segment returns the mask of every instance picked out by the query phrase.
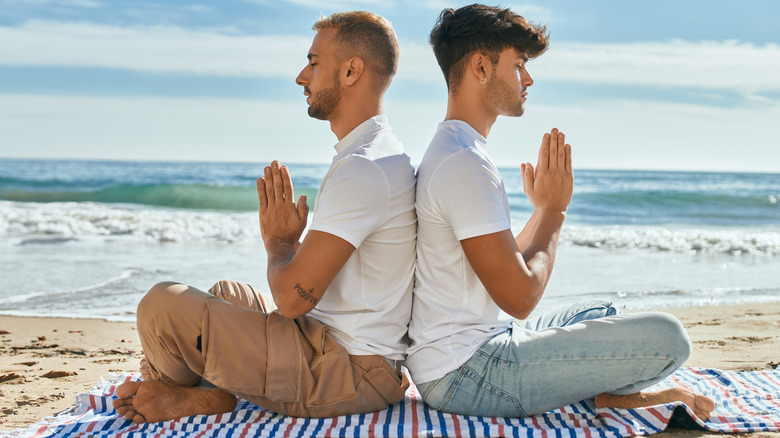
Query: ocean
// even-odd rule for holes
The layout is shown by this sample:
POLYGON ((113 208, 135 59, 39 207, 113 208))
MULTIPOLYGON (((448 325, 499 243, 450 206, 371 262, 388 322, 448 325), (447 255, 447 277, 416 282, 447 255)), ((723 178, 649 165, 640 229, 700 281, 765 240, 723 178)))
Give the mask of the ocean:
MULTIPOLYGON (((55 316, 132 321, 139 298, 155 283, 168 280, 182 282, 204 289, 221 279, 236 279, 266 290, 265 255, 257 221, 256 178, 262 174, 265 163, 148 162, 0 159, 0 315, 55 316)), ((609 298, 628 311, 699 305, 713 305, 780 300, 780 174, 589 170, 576 170, 574 195, 561 236, 556 265, 548 289, 535 312, 545 312, 576 300, 609 298)), ((523 193, 519 169, 501 168, 510 200, 513 230, 518 233, 532 211, 523 193)), ((296 192, 313 200, 328 166, 320 164, 289 164, 296 192)))

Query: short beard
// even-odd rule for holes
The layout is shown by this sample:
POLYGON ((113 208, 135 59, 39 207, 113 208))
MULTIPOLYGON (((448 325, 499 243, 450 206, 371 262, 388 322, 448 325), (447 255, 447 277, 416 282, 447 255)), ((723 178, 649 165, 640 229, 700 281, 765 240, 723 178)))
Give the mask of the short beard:
POLYGON ((487 96, 496 106, 499 110, 500 114, 511 117, 521 117, 524 113, 524 104, 520 97, 514 95, 514 92, 505 81, 497 77, 494 68, 493 74, 487 84, 487 96))
POLYGON ((339 80, 338 71, 336 71, 334 75, 334 85, 330 88, 322 90, 310 95, 311 99, 311 103, 308 109, 308 116, 321 120, 328 120, 329 118, 335 110, 341 98, 340 82, 339 80))

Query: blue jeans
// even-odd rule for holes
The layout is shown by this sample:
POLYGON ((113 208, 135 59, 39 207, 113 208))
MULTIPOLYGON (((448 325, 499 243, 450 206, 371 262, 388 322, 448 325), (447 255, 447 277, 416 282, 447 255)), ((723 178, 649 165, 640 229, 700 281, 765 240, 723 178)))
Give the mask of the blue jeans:
POLYGON ((608 300, 576 304, 557 312, 528 320, 513 323, 510 330, 489 340, 463 365, 440 379, 417 385, 423 400, 434 409, 450 413, 481 416, 524 417, 538 414, 605 393, 618 394, 631 394, 660 381, 677 369, 690 356, 691 344, 683 325, 671 315, 655 312, 621 315, 608 300))

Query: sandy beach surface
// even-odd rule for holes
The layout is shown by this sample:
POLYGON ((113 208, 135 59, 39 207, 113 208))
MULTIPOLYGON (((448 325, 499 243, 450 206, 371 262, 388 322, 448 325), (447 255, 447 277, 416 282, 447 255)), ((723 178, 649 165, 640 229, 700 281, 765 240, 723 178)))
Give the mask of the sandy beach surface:
MULTIPOLYGON (((86 392, 111 372, 137 371, 142 349, 133 323, 108 322, 99 320, 0 316, 0 431, 9 431, 29 425, 72 406, 77 394, 86 392)), ((694 345, 694 353, 685 365, 743 371, 777 368, 780 361, 780 301, 768 303, 710 307, 696 307, 667 310, 679 318, 687 328, 694 345)), ((723 437, 727 435, 675 430, 662 434, 667 436, 696 437, 723 437)), ((780 433, 752 433, 750 437, 780 437, 780 433)))

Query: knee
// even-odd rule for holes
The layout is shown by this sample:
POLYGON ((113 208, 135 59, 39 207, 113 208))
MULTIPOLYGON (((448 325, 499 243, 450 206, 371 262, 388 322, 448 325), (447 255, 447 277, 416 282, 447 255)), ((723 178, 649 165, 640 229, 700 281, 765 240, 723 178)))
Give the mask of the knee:
POLYGON ((649 331, 644 333, 652 333, 656 338, 663 349, 676 364, 679 367, 690 357, 692 349, 692 344, 683 324, 675 317, 669 314, 660 312, 649 313, 652 318, 653 324, 649 331))
POLYGON ((207 292, 219 298, 229 302, 234 295, 233 291, 235 282, 228 280, 220 280, 215 283, 207 292))
POLYGON ((160 282, 153 286, 140 301, 137 310, 137 316, 139 320, 151 317, 156 313, 166 311, 172 306, 176 296, 181 293, 181 289, 186 286, 173 282, 160 282))

